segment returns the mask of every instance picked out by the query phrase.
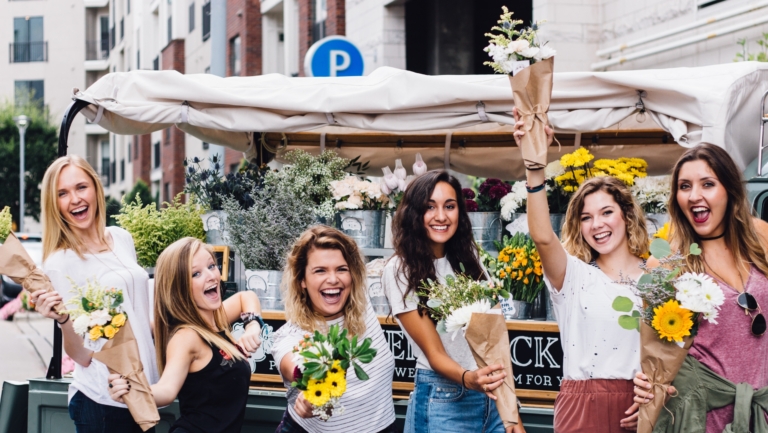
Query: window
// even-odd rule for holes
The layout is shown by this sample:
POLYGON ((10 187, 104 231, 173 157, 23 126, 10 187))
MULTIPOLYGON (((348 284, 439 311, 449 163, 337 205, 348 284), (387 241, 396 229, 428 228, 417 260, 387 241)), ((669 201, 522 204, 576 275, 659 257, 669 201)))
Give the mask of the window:
POLYGON ((44 80, 18 80, 14 82, 15 86, 15 104, 18 106, 24 106, 30 104, 34 104, 40 107, 44 105, 44 80))
POLYGON ((327 5, 326 0, 314 0, 314 10, 313 39, 315 42, 325 37, 326 35, 325 25, 327 16, 327 5))
POLYGON ((11 48, 11 63, 28 62, 42 62, 47 61, 47 44, 44 40, 43 35, 43 17, 18 17, 14 19, 14 41, 11 48))
POLYGON ((171 202, 172 200, 172 198, 170 196, 170 184, 171 183, 168 182, 164 183, 164 189, 163 194, 164 196, 163 201, 171 202))
POLYGON ((154 161, 153 168, 159 168, 160 166, 160 142, 155 142, 153 146, 153 153, 154 161))
POLYGON ((115 32, 115 28, 113 25, 110 29, 110 49, 114 49, 116 43, 115 36, 116 36, 115 32))
POLYGON ((189 7, 189 11, 188 16, 189 14, 189 31, 190 33, 194 30, 195 26, 195 6, 194 2, 192 2, 189 7))
POLYGON ((134 136, 133 145, 133 159, 136 160, 138 159, 139 151, 138 147, 139 143, 139 138, 138 136, 134 136))
POLYGON ((110 44, 110 38, 109 17, 105 15, 99 17, 100 29, 100 50, 102 58, 106 58, 109 56, 110 44))
POLYGON ((211 20, 210 16, 211 10, 211 3, 207 1, 202 7, 202 40, 205 41, 209 39, 210 35, 211 20))
MULTIPOLYGON (((131 159, 132 146, 129 144, 127 147, 127 160, 130 162, 132 158, 131 159)), ((135 139, 135 136, 134 137, 135 139)))
POLYGON ((153 61, 153 70, 159 70, 159 56, 156 56, 153 61))
POLYGON ((120 180, 121 182, 125 180, 125 159, 121 159, 120 164, 120 180))
POLYGON ((109 141, 101 141, 101 176, 104 187, 109 187, 110 183, 110 156, 109 141))
POLYGON ((172 40, 172 16, 169 16, 167 22, 167 40, 169 44, 172 40))
POLYGON ((122 41, 124 37, 124 18, 121 18, 120 23, 120 41, 122 41))
POLYGON ((230 54, 230 76, 241 76, 241 43, 239 35, 231 39, 229 44, 230 54))
POLYGON ((129 15, 130 15, 131 11, 131 0, 126 0, 126 14, 129 15))
POLYGON ((116 161, 112 161, 111 164, 111 181, 112 183, 116 183, 116 176, 117 172, 116 167, 116 161))

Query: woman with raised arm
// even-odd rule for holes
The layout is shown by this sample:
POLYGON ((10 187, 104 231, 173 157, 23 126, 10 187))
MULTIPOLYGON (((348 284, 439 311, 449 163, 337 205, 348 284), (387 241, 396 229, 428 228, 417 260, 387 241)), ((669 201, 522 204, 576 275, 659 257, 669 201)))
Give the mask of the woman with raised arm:
MULTIPOLYGON (((708 274, 717 282, 725 298, 715 324, 710 321, 700 321, 697 335, 679 372, 668 392, 676 397, 669 399, 656 424, 655 432, 672 432, 691 431, 712 433, 749 431, 768 432, 764 414, 768 403, 768 339, 765 335, 766 321, 760 306, 768 304, 768 263, 765 252, 768 242, 768 224, 752 216, 740 170, 725 150, 712 144, 704 144, 688 150, 682 155, 673 168, 669 209, 671 219, 670 242, 673 251, 689 251, 690 245, 696 242, 703 253, 686 257, 687 271, 708 274), (750 413, 753 409, 763 413, 750 413)), ((637 373, 635 402, 644 403, 650 386, 645 375, 637 373)))
MULTIPOLYGON (((248 352, 255 352, 260 345, 260 303, 255 293, 249 291, 239 292, 222 302, 221 276, 211 248, 196 238, 186 237, 171 244, 159 256, 156 269, 154 317, 154 334, 156 338, 156 357, 162 376, 151 388, 157 406, 166 406, 179 398, 180 416, 170 428, 170 433, 241 433, 251 374, 248 352), (245 330, 237 344, 229 331, 230 325, 240 318, 245 322, 245 330)), ((130 392, 130 385, 120 375, 110 375, 108 390, 113 401, 121 402, 124 395, 130 392)))
MULTIPOLYGON (((446 333, 439 334, 434 323, 423 307, 427 298, 416 293, 422 289, 421 284, 428 279, 444 282, 446 277, 454 275, 463 266, 466 274, 476 279, 488 279, 487 274, 480 263, 459 181, 446 171, 430 171, 416 178, 408 185, 392 225, 395 254, 385 267, 382 277, 382 284, 395 317, 403 330, 417 359, 415 385, 408 407, 405 428, 405 433, 438 432, 506 432, 496 407, 492 391, 501 386, 506 375, 501 364, 478 368, 466 340, 462 335, 455 338, 446 333)), ((523 433, 524 429, 521 421, 517 426, 509 427, 508 431, 523 433)))
MULTIPOLYGON (((543 170, 528 171, 527 176, 527 209, 530 234, 540 255, 546 284, 551 296, 561 336, 564 378, 555 405, 555 433, 583 433, 617 432, 636 429, 638 404, 633 404, 633 377, 640 367, 640 333, 628 331, 618 326, 619 313, 611 307, 616 296, 626 296, 639 304, 639 299, 621 280, 638 280, 642 274, 643 257, 648 251, 648 236, 643 212, 634 200, 628 188, 620 181, 611 177, 597 177, 585 181, 573 195, 567 209, 561 243, 553 230, 550 220, 543 170)), ((518 146, 525 132, 515 109, 516 122, 514 136, 518 146)), ((550 145, 554 134, 552 129, 546 127, 550 145)))

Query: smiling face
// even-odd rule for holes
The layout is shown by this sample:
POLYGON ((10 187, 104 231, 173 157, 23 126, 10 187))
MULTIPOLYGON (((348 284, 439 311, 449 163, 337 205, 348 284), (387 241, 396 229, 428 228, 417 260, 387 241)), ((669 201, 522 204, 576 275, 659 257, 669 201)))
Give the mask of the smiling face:
POLYGON ((204 317, 212 321, 213 317, 212 313, 220 308, 222 301, 219 290, 221 274, 211 254, 205 248, 200 248, 192 257, 191 280, 192 295, 196 305, 204 317))
POLYGON ((318 249, 314 248, 308 252, 304 279, 301 283, 302 289, 306 290, 311 302, 312 311, 326 318, 326 320, 332 320, 341 317, 353 286, 352 276, 348 264, 340 250, 334 249, 318 249))
POLYGON ((452 186, 446 182, 438 182, 435 187, 430 197, 426 211, 423 218, 426 231, 435 257, 440 258, 445 255, 445 243, 449 241, 457 231, 459 219, 459 210, 456 192, 452 186))
POLYGON ((621 247, 628 248, 626 226, 623 214, 619 205, 610 194, 601 189, 584 197, 584 206, 580 215, 581 221, 581 232, 588 245, 601 255, 607 255, 621 247))
POLYGON ((73 230, 78 230, 82 231, 90 229, 95 221, 98 203, 95 186, 92 180, 85 171, 74 165, 71 164, 64 167, 59 174, 57 185, 57 203, 60 214, 73 230))
POLYGON ((704 160, 695 160, 684 163, 679 171, 676 198, 679 206, 695 231, 701 237, 716 237, 723 233, 725 226, 724 222, 726 210, 728 203, 728 195, 725 188, 709 165, 704 160))

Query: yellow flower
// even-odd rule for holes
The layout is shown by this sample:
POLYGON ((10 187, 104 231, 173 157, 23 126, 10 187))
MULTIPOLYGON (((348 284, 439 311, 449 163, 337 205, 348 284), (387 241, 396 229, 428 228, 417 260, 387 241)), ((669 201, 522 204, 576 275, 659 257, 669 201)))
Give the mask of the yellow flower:
POLYGON ((668 240, 670 231, 670 227, 669 222, 666 222, 653 236, 654 238, 658 238, 666 240, 668 240))
POLYGON ((654 315, 652 323, 652 327, 658 332, 661 339, 666 339, 669 341, 682 342, 684 336, 689 336, 693 325, 692 316, 693 313, 689 310, 682 308, 677 300, 672 299, 653 310, 654 315))
POLYGON ((117 328, 124 326, 126 319, 126 315, 121 313, 114 316, 111 322, 111 325, 117 328))
POLYGON ((346 379, 344 373, 338 374, 329 374, 326 379, 326 382, 328 386, 331 397, 341 397, 346 390, 346 379))
POLYGON ((112 339, 118 331, 118 329, 111 325, 106 325, 103 329, 104 336, 109 339, 112 339))
POLYGON ((508 274, 512 272, 512 267, 511 269, 508 265, 505 269, 504 267, 504 272, 508 273, 508 274))
POLYGON ((89 337, 92 341, 96 341, 98 339, 102 337, 102 327, 97 325, 90 329, 89 333, 89 337))
POLYGON ((505 278, 507 275, 507 273, 503 270, 501 270, 499 274, 500 279, 501 278, 505 278))
POLYGON ((527 285, 528 283, 529 285, 529 279, 526 277, 523 281, 523 283, 527 285))
POLYGON ((304 396, 307 401, 316 407, 320 407, 327 403, 330 398, 330 388, 324 381, 310 380, 306 391, 304 391, 304 396))

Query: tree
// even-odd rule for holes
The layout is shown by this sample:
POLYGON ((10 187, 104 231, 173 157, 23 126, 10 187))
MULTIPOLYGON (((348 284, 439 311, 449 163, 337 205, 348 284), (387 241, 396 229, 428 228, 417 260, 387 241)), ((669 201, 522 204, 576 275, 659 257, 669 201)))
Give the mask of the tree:
POLYGON ((11 102, 0 105, 0 186, 0 207, 9 206, 15 222, 18 223, 19 205, 19 131, 12 117, 24 114, 31 119, 25 135, 25 215, 34 217, 38 222, 40 215, 40 187, 46 168, 57 158, 57 149, 58 135, 56 126, 51 123, 47 111, 34 104, 17 107, 11 102))
POLYGON ((122 199, 127 203, 135 203, 137 194, 139 196, 141 203, 147 204, 150 203, 155 202, 155 199, 153 198, 149 187, 143 180, 139 179, 134 186, 122 199))
POLYGON ((121 209, 121 203, 117 200, 111 197, 112 196, 107 196, 105 200, 106 208, 106 222, 107 226, 117 226, 118 224, 115 216, 119 214, 121 209))

